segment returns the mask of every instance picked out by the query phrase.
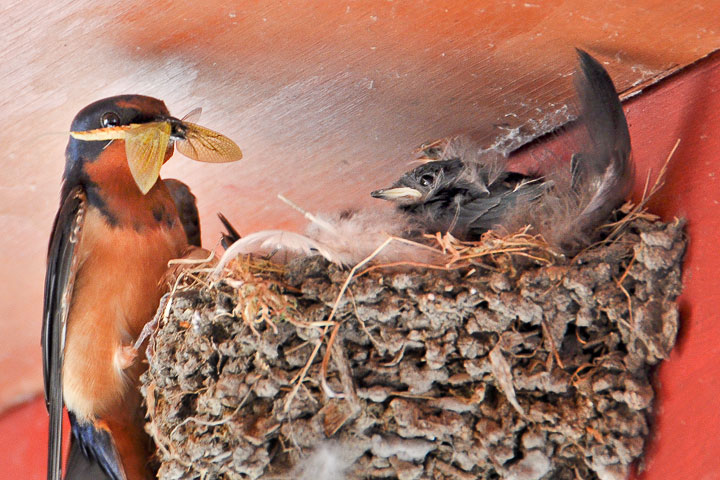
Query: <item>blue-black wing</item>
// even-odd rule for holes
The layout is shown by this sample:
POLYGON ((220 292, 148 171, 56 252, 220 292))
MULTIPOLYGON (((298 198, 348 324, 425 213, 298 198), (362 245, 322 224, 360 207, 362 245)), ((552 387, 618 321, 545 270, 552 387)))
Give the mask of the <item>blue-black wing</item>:
MULTIPOLYGON (((48 462, 47 480, 60 480, 62 475, 62 427, 63 413, 62 372, 65 338, 76 273, 80 267, 78 247, 82 236, 87 200, 82 187, 77 186, 65 196, 55 219, 49 247, 46 273, 42 338, 43 364, 46 402, 49 414, 48 462)), ((65 480, 120 480, 124 478, 122 467, 109 432, 98 428, 91 424, 82 424, 71 414, 72 436, 65 480)))
POLYGON ((172 196, 175 205, 189 244, 199 247, 201 246, 201 229, 198 209, 195 195, 191 191, 189 187, 181 181, 174 179, 164 179, 163 181, 172 196))
POLYGON ((49 414, 48 465, 48 480, 59 480, 61 476, 62 446, 62 423, 63 407, 62 384, 62 364, 66 329, 73 289, 75 274, 78 267, 77 247, 81 238, 86 204, 86 197, 82 187, 78 186, 73 189, 65 196, 55 219, 49 246, 45 284, 42 336, 43 367, 46 403, 49 414))

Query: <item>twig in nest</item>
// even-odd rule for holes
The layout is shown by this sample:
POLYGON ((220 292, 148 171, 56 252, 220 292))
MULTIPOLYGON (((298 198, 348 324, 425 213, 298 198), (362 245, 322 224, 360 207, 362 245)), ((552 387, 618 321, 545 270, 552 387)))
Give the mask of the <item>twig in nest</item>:
POLYGON ((399 364, 399 362, 403 359, 407 344, 407 342, 403 342, 402 346, 400 350, 396 355, 395 358, 388 363, 382 364, 382 366, 387 367, 393 367, 399 364))
POLYGON ((645 207, 649 201, 665 184, 665 177, 670 160, 674 155, 682 139, 678 139, 668 155, 656 178, 652 187, 648 192, 651 171, 648 172, 641 200, 638 204, 633 206, 627 214, 617 222, 608 225, 614 228, 606 238, 604 242, 609 242, 617 238, 629 222, 638 216, 642 215, 645 207))
MULTIPOLYGON (((208 251, 208 258, 184 258, 172 259, 168 261, 168 266, 175 265, 197 265, 210 262, 215 256, 215 251, 208 251)), ((203 249, 198 249, 199 252, 203 249)))
POLYGON ((305 346, 309 345, 310 341, 305 341, 293 347, 292 347, 285 350, 285 354, 286 356, 291 354, 300 349, 305 347, 305 346))
MULTIPOLYGON (((291 383, 297 380, 286 401, 284 407, 284 412, 288 412, 292 401, 297 394, 300 387, 322 344, 322 340, 325 336, 330 325, 334 325, 334 329, 331 335, 331 342, 337 334, 339 323, 332 321, 335 315, 340 302, 346 290, 356 271, 361 267, 370 261, 376 256, 393 241, 393 237, 388 237, 378 248, 365 259, 353 267, 350 271, 337 297, 329 316, 327 320, 328 324, 324 328, 313 351, 310 356, 306 364, 303 368, 300 373, 291 383)), ((331 350, 332 343, 329 343, 326 349, 326 353, 323 359, 321 378, 327 393, 337 394, 329 388, 326 383, 327 363, 331 350)))
MULTIPOLYGON (((394 237, 389 237, 367 257, 351 269, 337 297, 330 314, 328 317, 329 322, 333 319, 337 311, 339 304, 355 273, 358 269, 369 262, 385 249, 393 240, 394 237)), ((339 395, 331 389, 327 383, 327 367, 337 333, 341 324, 340 322, 336 322, 330 337, 321 366, 321 379, 323 387, 330 398, 335 397, 339 397, 339 395)))
POLYGON ((403 398, 417 399, 426 400, 437 400, 438 398, 434 396, 430 395, 420 394, 412 394, 407 392, 397 391, 393 391, 388 394, 390 395, 403 398))
POLYGON ((299 374, 291 382, 296 382, 287 399, 286 400, 283 411, 286 413, 288 412, 292 401, 296 395, 299 388, 303 383, 303 381, 319 350, 322 344, 322 339, 330 326, 325 326, 321 335, 318 339, 314 349, 305 365, 299 374))
POLYGON ((547 337, 550 347, 554 357, 560 368, 564 369, 565 367, 561 359, 554 340, 549 329, 544 317, 541 322, 542 330, 547 337))
POLYGON ((602 436, 599 431, 589 426, 586 426, 586 431, 594 437, 597 441, 601 445, 606 443, 606 441, 602 436))
POLYGON ((321 384, 326 395, 330 398, 344 398, 344 394, 337 393, 331 388, 327 382, 327 368, 332 351, 341 322, 336 322, 334 327, 331 333, 321 365, 321 384))
POLYGON ((355 297, 349 289, 350 296, 353 306, 355 316, 358 321, 361 328, 378 351, 379 351, 383 348, 388 348, 383 345, 371 335, 364 321, 359 314, 356 302, 355 297))
POLYGON ((630 319, 629 320, 629 328, 633 329, 632 325, 634 325, 634 321, 632 305, 632 299, 629 293, 625 287, 619 282, 621 281, 616 282, 618 286, 625 295, 627 299, 628 309, 630 319))
POLYGON ((416 262, 402 261, 373 265, 360 272, 357 276, 358 277, 365 275, 365 274, 378 269, 388 268, 404 266, 411 267, 419 267, 423 268, 447 271, 456 270, 464 267, 461 265, 452 266, 442 265, 438 265, 416 262))
POLYGON ((596 365, 592 363, 585 363, 577 367, 575 371, 571 376, 570 380, 571 384, 575 385, 576 377, 577 379, 581 378, 580 376, 580 372, 585 369, 591 369, 596 368, 596 365))
POLYGON ((276 333, 277 329, 273 321, 273 317, 279 317, 298 327, 306 328, 322 326, 302 321, 298 317, 295 308, 279 290, 283 289, 273 276, 285 271, 280 267, 268 262, 255 262, 250 257, 238 256, 231 264, 230 274, 236 278, 227 277, 222 280, 235 291, 235 295, 239 300, 232 314, 243 319, 256 336, 260 334, 254 327, 254 323, 264 323, 276 333))
POLYGON ((444 253, 450 252, 451 257, 455 257, 459 256, 458 247, 464 248, 463 243, 455 237, 449 232, 442 234, 438 232, 434 235, 426 235, 426 237, 435 241, 441 248, 444 253))
POLYGON ((627 266, 624 272, 620 278, 617 282, 618 285, 621 285, 624 281, 630 271, 631 268, 635 262, 636 261, 637 253, 638 252, 634 251, 633 256, 627 266))
MULTIPOLYGON (((445 252, 440 250, 436 248, 429 245, 404 238, 395 236, 389 236, 389 238, 396 242, 405 244, 410 245, 414 247, 421 248, 430 251, 434 253, 441 254, 445 252)), ((450 235, 449 233, 446 235, 450 235)))
POLYGON ((492 373, 495 378, 497 385, 513 408, 524 418, 526 417, 524 410, 517 400, 513 380, 511 367, 507 360, 503 355, 499 343, 490 352, 488 356, 491 366, 492 373))

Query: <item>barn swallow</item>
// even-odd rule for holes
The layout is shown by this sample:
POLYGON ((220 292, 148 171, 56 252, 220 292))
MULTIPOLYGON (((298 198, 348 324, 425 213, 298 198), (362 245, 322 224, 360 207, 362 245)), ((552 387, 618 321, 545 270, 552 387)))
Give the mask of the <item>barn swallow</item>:
POLYGON ((413 221, 428 232, 449 232, 463 240, 476 240, 487 230, 501 227, 511 231, 524 225, 530 225, 550 243, 565 253, 574 253, 592 240, 598 227, 608 220, 611 212, 623 202, 632 185, 634 168, 631 159, 630 135, 620 101, 611 79, 601 64, 584 51, 578 50, 579 68, 574 83, 580 101, 581 119, 589 135, 588 146, 572 156, 569 168, 563 167, 544 176, 525 175, 507 170, 507 158, 494 151, 486 151, 479 157, 468 154, 428 162, 402 175, 392 187, 371 192, 372 197, 393 201, 400 211, 407 213, 413 221))
POLYGON ((45 392, 50 419, 49 436, 48 479, 59 480, 61 475, 62 404, 68 408, 72 432, 65 479, 95 479, 132 480, 155 478, 149 464, 152 444, 143 427, 144 420, 138 383, 142 367, 142 356, 133 345, 144 324, 152 318, 164 289, 161 282, 170 259, 181 257, 188 247, 188 241, 168 187, 159 178, 160 166, 173 155, 174 147, 195 160, 216 162, 238 160, 241 156, 240 149, 228 138, 199 126, 171 117, 164 103, 154 98, 137 95, 123 95, 98 101, 82 109, 72 122, 71 137, 67 146, 60 205, 51 234, 46 275, 42 339, 45 392))
POLYGON ((504 220, 518 205, 536 201, 547 188, 546 183, 536 178, 517 173, 502 171, 490 177, 486 174, 492 171, 491 162, 497 162, 498 157, 492 160, 487 159, 482 163, 456 158, 428 162, 404 174, 391 188, 372 192, 371 196, 395 202, 399 209, 405 212, 428 232, 450 232, 457 237, 465 239, 477 238, 486 231, 503 224, 504 220))

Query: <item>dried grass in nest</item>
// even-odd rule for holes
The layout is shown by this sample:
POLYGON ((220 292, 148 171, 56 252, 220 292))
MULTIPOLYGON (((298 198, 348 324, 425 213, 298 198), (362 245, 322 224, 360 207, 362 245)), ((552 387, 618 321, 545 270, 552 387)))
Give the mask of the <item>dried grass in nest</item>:
POLYGON ((653 402, 650 374, 653 365, 667 357, 674 343, 678 325, 677 299, 685 241, 682 222, 663 223, 640 209, 627 207, 623 219, 609 227, 609 239, 569 259, 556 254, 539 238, 522 231, 503 236, 490 232, 482 242, 464 243, 447 236, 428 240, 447 255, 443 264, 398 269, 361 264, 348 273, 316 257, 299 259, 282 267, 243 256, 218 280, 202 269, 184 274, 161 311, 164 319, 153 339, 148 371, 143 379, 150 420, 147 428, 157 443, 161 478, 316 478, 396 478, 623 479, 632 461, 641 455, 653 402))

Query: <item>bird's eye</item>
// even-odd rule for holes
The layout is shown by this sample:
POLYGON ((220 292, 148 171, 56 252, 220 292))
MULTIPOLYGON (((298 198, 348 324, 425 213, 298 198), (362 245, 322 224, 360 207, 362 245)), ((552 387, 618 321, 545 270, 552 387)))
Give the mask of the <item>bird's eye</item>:
POLYGON ((112 112, 107 112, 102 115, 101 120, 101 124, 103 128, 114 127, 120 125, 120 118, 116 113, 112 112))
POLYGON ((425 174, 420 177, 419 182, 421 186, 426 187, 431 185, 434 181, 434 176, 430 174, 425 174))

